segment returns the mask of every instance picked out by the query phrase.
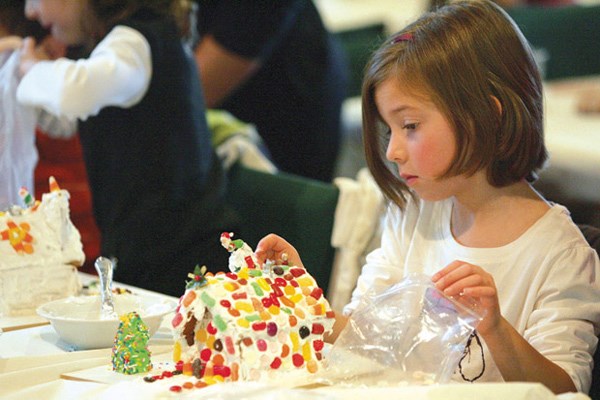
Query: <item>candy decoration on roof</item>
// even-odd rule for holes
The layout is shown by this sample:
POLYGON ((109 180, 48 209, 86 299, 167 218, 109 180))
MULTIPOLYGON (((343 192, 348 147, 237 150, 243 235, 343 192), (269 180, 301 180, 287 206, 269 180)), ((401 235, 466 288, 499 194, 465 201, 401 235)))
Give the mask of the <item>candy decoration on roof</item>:
POLYGON ((114 344, 112 350, 112 366, 114 371, 129 375, 146 372, 152 369, 151 354, 147 347, 149 339, 148 328, 136 311, 120 316, 120 323, 115 338, 114 344))
POLYGON ((50 192, 55 192, 61 190, 54 176, 50 176, 49 179, 49 188, 50 192))
POLYGON ((35 199, 25 187, 21 187, 19 191, 19 195, 23 201, 23 203, 28 207, 32 207, 35 203, 35 199))
POLYGON ((254 269, 258 267, 258 261, 251 247, 241 239, 231 240, 235 233, 231 232, 223 232, 220 237, 221 245, 231 253, 229 260, 229 267, 230 271, 235 273, 244 267, 254 269))

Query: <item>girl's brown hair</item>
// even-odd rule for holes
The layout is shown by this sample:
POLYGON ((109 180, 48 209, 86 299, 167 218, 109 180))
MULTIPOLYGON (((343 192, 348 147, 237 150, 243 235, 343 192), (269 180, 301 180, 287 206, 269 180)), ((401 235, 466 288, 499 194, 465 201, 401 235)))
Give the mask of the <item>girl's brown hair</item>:
POLYGON ((110 29, 121 21, 129 17, 142 9, 148 10, 158 15, 167 15, 172 17, 179 27, 182 36, 188 35, 187 29, 189 28, 192 9, 192 4, 191 0, 88 0, 88 14, 84 18, 90 38, 89 46, 93 48, 101 38, 105 36, 110 29))
POLYGON ((543 110, 541 78, 530 48, 517 26, 501 8, 487 0, 455 2, 427 14, 386 40, 372 56, 366 68, 362 87, 363 135, 367 165, 386 197, 401 207, 405 206, 408 188, 392 171, 385 158, 385 141, 382 134, 382 120, 375 103, 375 92, 381 83, 391 78, 413 93, 426 95, 444 115, 455 132, 457 151, 454 161, 442 177, 447 177, 462 174, 470 175, 480 170, 486 170, 489 183, 497 187, 505 186, 525 178, 533 182, 548 157, 543 138, 543 110))

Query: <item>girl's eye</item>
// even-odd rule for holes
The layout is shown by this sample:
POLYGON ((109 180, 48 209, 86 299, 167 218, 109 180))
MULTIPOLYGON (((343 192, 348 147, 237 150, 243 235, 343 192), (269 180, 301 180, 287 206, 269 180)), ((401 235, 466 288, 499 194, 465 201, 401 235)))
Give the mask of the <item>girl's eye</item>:
POLYGON ((402 128, 406 130, 415 130, 417 128, 418 124, 416 123, 405 123, 402 128))

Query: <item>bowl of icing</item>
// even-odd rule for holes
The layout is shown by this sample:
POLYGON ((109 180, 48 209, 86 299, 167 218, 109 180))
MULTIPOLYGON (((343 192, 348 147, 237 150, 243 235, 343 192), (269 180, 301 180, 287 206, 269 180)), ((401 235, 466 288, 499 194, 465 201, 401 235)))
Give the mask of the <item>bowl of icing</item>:
POLYGON ((137 312, 148 328, 150 338, 157 331, 166 315, 174 311, 177 305, 177 301, 156 296, 141 296, 129 293, 113 295, 113 303, 117 317, 109 318, 103 318, 101 311, 101 299, 99 295, 70 297, 46 303, 37 308, 37 314, 48 320, 62 341, 78 349, 91 349, 112 347, 117 330, 120 322, 119 317, 133 311, 137 312))

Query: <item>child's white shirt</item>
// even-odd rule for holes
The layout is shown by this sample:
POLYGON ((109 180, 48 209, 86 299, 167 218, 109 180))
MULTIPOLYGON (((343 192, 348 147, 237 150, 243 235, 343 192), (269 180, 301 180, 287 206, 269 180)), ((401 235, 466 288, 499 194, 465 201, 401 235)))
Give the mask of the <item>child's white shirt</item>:
POLYGON ((93 50, 89 58, 74 60, 63 58, 51 61, 40 61, 23 77, 17 92, 17 98, 22 104, 39 107, 54 115, 67 117, 72 120, 79 119, 84 120, 99 113, 102 108, 109 106, 128 108, 138 103, 147 91, 152 73, 150 46, 142 34, 136 30, 125 26, 116 26, 93 50))
MULTIPOLYGON (((524 234, 512 243, 498 248, 471 248, 463 246, 454 239, 450 229, 451 201, 410 203, 404 213, 393 205, 388 211, 380 248, 369 254, 350 303, 343 310, 347 315, 356 307, 361 296, 371 287, 383 290, 413 271, 432 275, 456 259, 480 266, 493 276, 497 288, 502 314, 527 341, 546 357, 560 366, 571 376, 578 390, 587 391, 591 382, 591 355, 596 347, 598 330, 600 325, 600 262, 597 254, 588 244, 564 207, 556 204, 524 234)), ((486 372, 480 381, 502 381, 501 376, 486 348, 486 372)), ((481 370, 480 358, 471 356, 471 364, 466 367, 467 375, 474 376, 481 370)))

